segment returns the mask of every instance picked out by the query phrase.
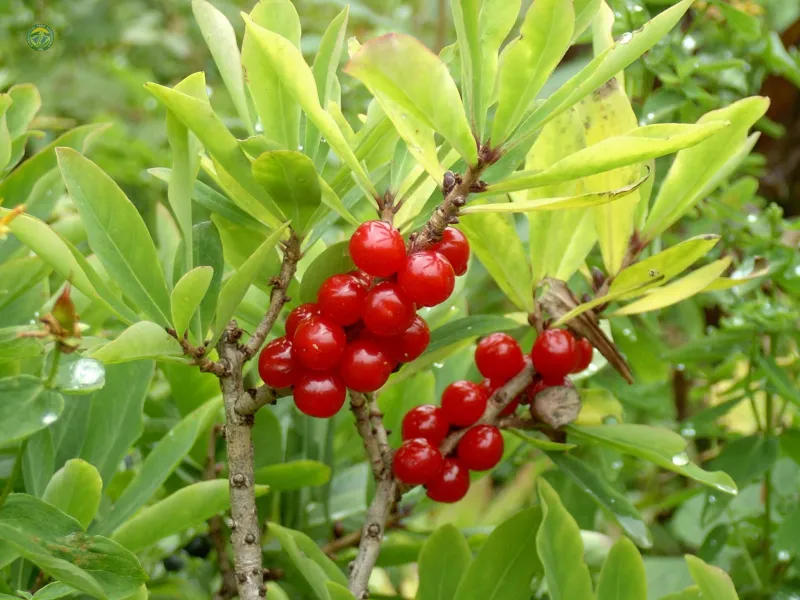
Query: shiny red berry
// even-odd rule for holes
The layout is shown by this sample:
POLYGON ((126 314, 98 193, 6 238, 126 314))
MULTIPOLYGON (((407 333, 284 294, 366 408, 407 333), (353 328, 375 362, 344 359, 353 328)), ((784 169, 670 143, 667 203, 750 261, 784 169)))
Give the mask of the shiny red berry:
POLYGON ((478 369, 483 376, 501 384, 505 384, 509 380, 516 375, 524 368, 525 364, 523 353, 518 343, 510 335, 503 333, 494 333, 485 337, 479 342, 475 352, 475 361, 478 369))
POLYGON ((420 356, 426 349, 430 341, 430 331, 426 322, 420 316, 415 316, 413 321, 409 327, 402 333, 398 335, 384 338, 382 340, 382 344, 385 350, 396 363, 406 363, 411 362, 420 356))
POLYGON ((389 282, 382 282, 371 289, 367 294, 362 317, 365 325, 370 331, 379 336, 391 336, 401 334, 412 324, 415 316, 415 305, 396 284, 389 282))
POLYGON ((421 251, 408 256, 403 267, 398 274, 398 282, 403 290, 412 301, 423 306, 434 306, 443 302, 452 294, 455 284, 455 274, 453 268, 444 256, 434 251, 421 251))
POLYGON ((365 302, 367 291, 357 278, 351 275, 343 274, 338 274, 330 277, 323 283, 318 292, 317 303, 323 315, 329 318, 334 322, 343 326, 351 325, 360 320, 365 302))
POLYGON ((349 250, 351 258, 358 268, 370 275, 377 277, 389 277, 398 271, 403 265, 406 256, 405 243, 399 231, 387 222, 381 221, 367 221, 358 227, 349 242, 349 250))
POLYGON ((293 342, 295 357, 307 368, 319 371, 329 370, 339 363, 346 344, 346 338, 342 328, 322 315, 305 319, 298 327, 294 336, 293 342))
POLYGON ((393 470, 396 477, 401 481, 410 485, 426 484, 437 476, 442 467, 443 458, 439 449, 433 446, 426 439, 412 439, 404 441, 400 448, 395 453, 393 459, 393 470))
POLYGON ((486 408, 488 398, 484 391, 476 384, 470 381, 456 381, 447 386, 442 394, 441 406, 447 421, 452 425, 463 427, 474 424, 483 414, 486 408))
POLYGON ((579 357, 577 345, 573 336, 569 331, 561 329, 548 329, 541 333, 534 342, 531 354, 536 371, 548 382, 557 382, 570 373, 577 363, 579 357))
POLYGON ((348 272, 347 274, 355 277, 366 289, 370 288, 373 282, 373 277, 365 272, 358 269, 355 269, 348 272))
POLYGON ((388 379, 395 365, 377 343, 369 340, 361 339, 349 343, 345 349, 339 367, 340 374, 347 387, 358 392, 372 392, 383 386, 388 379))
POLYGON ((447 227, 444 231, 439 241, 431 246, 430 249, 440 253, 449 261, 453 268, 455 275, 459 276, 464 274, 467 270, 470 251, 469 243, 465 235, 460 231, 452 227, 447 227))
POLYGON ((469 470, 458 459, 452 458, 445 458, 440 471, 436 477, 426 485, 427 492, 427 496, 435 501, 443 503, 453 503, 459 501, 467 494, 470 485, 469 470))
POLYGON ((308 372, 298 380, 293 389, 294 400, 298 409, 306 415, 319 418, 329 418, 335 415, 343 406, 346 398, 346 386, 335 373, 308 372))
POLYGON ((594 348, 587 338, 581 338, 577 340, 578 356, 576 364, 571 372, 574 373, 579 373, 585 370, 592 361, 594 348))
POLYGON ((498 464, 502 457, 504 448, 503 438, 498 428, 490 425, 478 425, 469 429, 459 442, 457 449, 457 456, 468 469, 476 471, 483 471, 491 469, 498 464))
POLYGON ((261 350, 258 361, 258 369, 261 379, 268 386, 274 388, 283 388, 293 385, 301 374, 302 368, 294 359, 292 342, 282 336, 270 342, 261 350))
POLYGON ((402 424, 402 440, 420 438, 426 439, 432 446, 438 447, 446 436, 449 429, 449 425, 442 409, 433 405, 421 405, 410 410, 403 419, 402 424))
POLYGON ((298 326, 309 317, 321 315, 320 307, 315 303, 306 303, 298 306, 291 311, 287 317, 285 325, 286 337, 290 340, 292 340, 298 326))

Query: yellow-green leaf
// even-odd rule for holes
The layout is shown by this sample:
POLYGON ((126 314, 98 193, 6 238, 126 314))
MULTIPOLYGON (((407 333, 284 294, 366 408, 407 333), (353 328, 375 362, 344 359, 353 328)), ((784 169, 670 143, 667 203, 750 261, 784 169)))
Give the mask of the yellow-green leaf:
POLYGON ((252 136, 254 132, 252 121, 245 91, 241 65, 241 60, 233 27, 223 13, 205 0, 192 0, 192 11, 235 107, 245 126, 252 136))
POLYGON ((628 315, 642 313, 672 305, 703 291, 712 283, 727 269, 731 262, 731 257, 726 257, 700 268, 695 271, 668 285, 649 290, 644 297, 623 307, 611 314, 614 316, 628 315))
POLYGON ((118 363, 149 358, 164 359, 174 358, 182 356, 183 352, 177 340, 167 333, 163 327, 150 321, 140 321, 125 330, 114 340, 89 352, 90 357, 108 364, 118 363))
POLYGON ((721 109, 709 112, 699 119, 698 125, 718 121, 727 121, 732 124, 728 129, 694 147, 679 152, 660 188, 659 193, 652 207, 643 232, 644 237, 649 240, 662 232, 701 200, 709 195, 721 182, 725 180, 748 154, 757 140, 757 134, 747 137, 748 130, 765 114, 769 104, 769 98, 755 96, 741 100, 721 109))
POLYGON ((260 50, 258 54, 260 60, 267 61, 275 71, 286 89, 301 106, 308 117, 320 131, 332 149, 353 172, 363 187, 376 197, 377 193, 374 187, 333 118, 324 110, 320 104, 313 73, 300 52, 289 40, 260 26, 248 16, 243 14, 247 27, 248 33, 252 35, 260 50))
POLYGON ((684 555, 692 578, 700 589, 703 600, 738 600, 738 596, 734 585, 728 574, 720 568, 706 564, 700 558, 690 555, 684 555))
POLYGON ((496 213, 510 213, 542 211, 555 211, 569 209, 582 209, 594 207, 614 202, 634 192, 643 184, 647 177, 644 177, 630 184, 617 189, 605 191, 580 194, 573 196, 550 198, 539 198, 506 203, 496 203, 468 206, 461 210, 459 214, 496 213))
POLYGON ((100 505, 103 483, 98 471, 92 464, 80 459, 71 459, 66 462, 63 467, 54 474, 48 483, 43 495, 42 500, 57 508, 78 521, 86 529, 94 518, 100 505))
POLYGON ((182 337, 187 330, 194 314, 204 297, 210 285, 214 275, 214 269, 209 266, 202 266, 194 269, 185 274, 176 284, 171 295, 171 303, 172 323, 178 335, 182 337))
POLYGON ((631 541, 623 537, 618 540, 611 549, 602 569, 597 590, 597 600, 647 600, 647 581, 644 564, 637 548, 631 541))
POLYGON ((439 134, 452 145, 469 164, 477 163, 477 147, 465 115, 458 90, 446 66, 439 58, 413 37, 402 34, 388 34, 365 43, 351 59, 346 68, 346 72, 363 82, 383 106, 387 99, 398 108, 401 114, 406 114, 439 134))
POLYGON ((494 119, 491 140, 494 145, 502 144, 512 133, 522 120, 545 83, 570 46, 573 32, 574 11, 572 0, 536 0, 528 10, 522 25, 519 37, 508 44, 501 55, 498 79, 498 105, 494 119))
POLYGON ((280 150, 262 153, 253 163, 252 169, 255 179, 265 188, 276 203, 291 222, 296 232, 301 236, 305 233, 314 213, 321 203, 321 192, 319 178, 313 162, 309 157, 299 152, 290 150, 280 150))

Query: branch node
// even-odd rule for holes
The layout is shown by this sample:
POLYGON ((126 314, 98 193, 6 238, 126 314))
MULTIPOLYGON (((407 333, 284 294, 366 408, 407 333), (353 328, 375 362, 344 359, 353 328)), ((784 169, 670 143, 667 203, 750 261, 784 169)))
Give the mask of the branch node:
POLYGON ((231 483, 236 487, 245 487, 246 483, 246 477, 240 473, 236 473, 238 474, 233 475, 231 479, 231 483))
MULTIPOLYGON (((251 544, 255 543, 256 539, 255 535, 251 533, 246 534, 246 535, 244 539, 245 543, 250 544, 251 544)), ((258 569, 257 571, 256 569, 254 574, 258 574, 258 569)))
POLYGON ((247 575, 243 573, 238 573, 237 575, 237 579, 239 582, 240 583, 245 583, 247 580, 247 575))
POLYGON ((367 530, 367 534, 371 537, 376 539, 380 537, 381 533, 381 529, 380 525, 376 523, 373 523, 368 526, 367 530))

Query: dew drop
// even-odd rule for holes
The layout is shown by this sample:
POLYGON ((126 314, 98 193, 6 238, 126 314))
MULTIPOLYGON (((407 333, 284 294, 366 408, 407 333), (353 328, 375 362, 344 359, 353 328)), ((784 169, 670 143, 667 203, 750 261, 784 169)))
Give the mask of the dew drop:
POLYGON ((629 43, 632 39, 633 38, 633 34, 631 32, 627 32, 622 35, 618 41, 619 44, 625 44, 629 43))
POLYGON ((715 504, 717 500, 716 496, 712 494, 708 496, 707 501, 710 504, 715 504))
POLYGON ((617 470, 617 471, 623 468, 623 462, 620 460, 615 460, 611 465, 612 469, 617 470))
POLYGON ((692 423, 686 423, 681 430, 680 433, 683 437, 690 438, 694 438, 697 432, 692 423))
POLYGON ((672 463, 676 466, 684 466, 688 464, 689 460, 688 455, 684 452, 680 452, 682 453, 677 454, 672 457, 672 463))
POLYGON ((750 223, 755 223, 757 220, 757 216, 753 214, 751 214, 747 216, 747 221, 750 223))
POLYGON ((208 97, 211 97, 213 94, 213 90, 210 86, 206 86, 206 92, 208 97))
POLYGON ((263 133, 264 130, 263 125, 259 119, 255 124, 254 128, 256 133, 263 133))
POLYGON ((43 416, 42 421, 42 423, 46 426, 50 425, 51 424, 57 420, 58 416, 54 413, 47 413, 43 416))
POLYGON ((303 145, 299 145, 298 147, 298 151, 303 151, 304 147, 303 145))
POLYGON ((781 549, 777 553, 777 557, 778 561, 784 563, 789 562, 791 558, 791 554, 786 550, 781 549))
POLYGON ((633 7, 633 11, 636 12, 641 12, 644 10, 642 6, 641 5, 637 5, 633 7))
POLYGON ((434 362, 433 365, 434 368, 439 369, 443 368, 444 367, 444 363, 440 362, 434 362))
POLYGON ((684 50, 690 52, 694 50, 697 46, 697 41, 694 37, 690 36, 685 36, 681 44, 684 50))
POLYGON ((102 363, 94 359, 82 358, 71 365, 70 370, 70 378, 71 382, 80 387, 93 386, 101 382, 105 376, 105 371, 102 363))

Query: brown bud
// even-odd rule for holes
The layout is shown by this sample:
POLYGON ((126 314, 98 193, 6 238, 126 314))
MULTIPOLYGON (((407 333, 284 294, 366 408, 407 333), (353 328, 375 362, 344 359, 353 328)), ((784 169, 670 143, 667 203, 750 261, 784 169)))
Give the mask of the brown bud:
POLYGON ((581 402, 577 390, 572 386, 555 386, 544 389, 536 395, 531 406, 531 414, 537 420, 557 429, 575 421, 581 409, 581 402))

